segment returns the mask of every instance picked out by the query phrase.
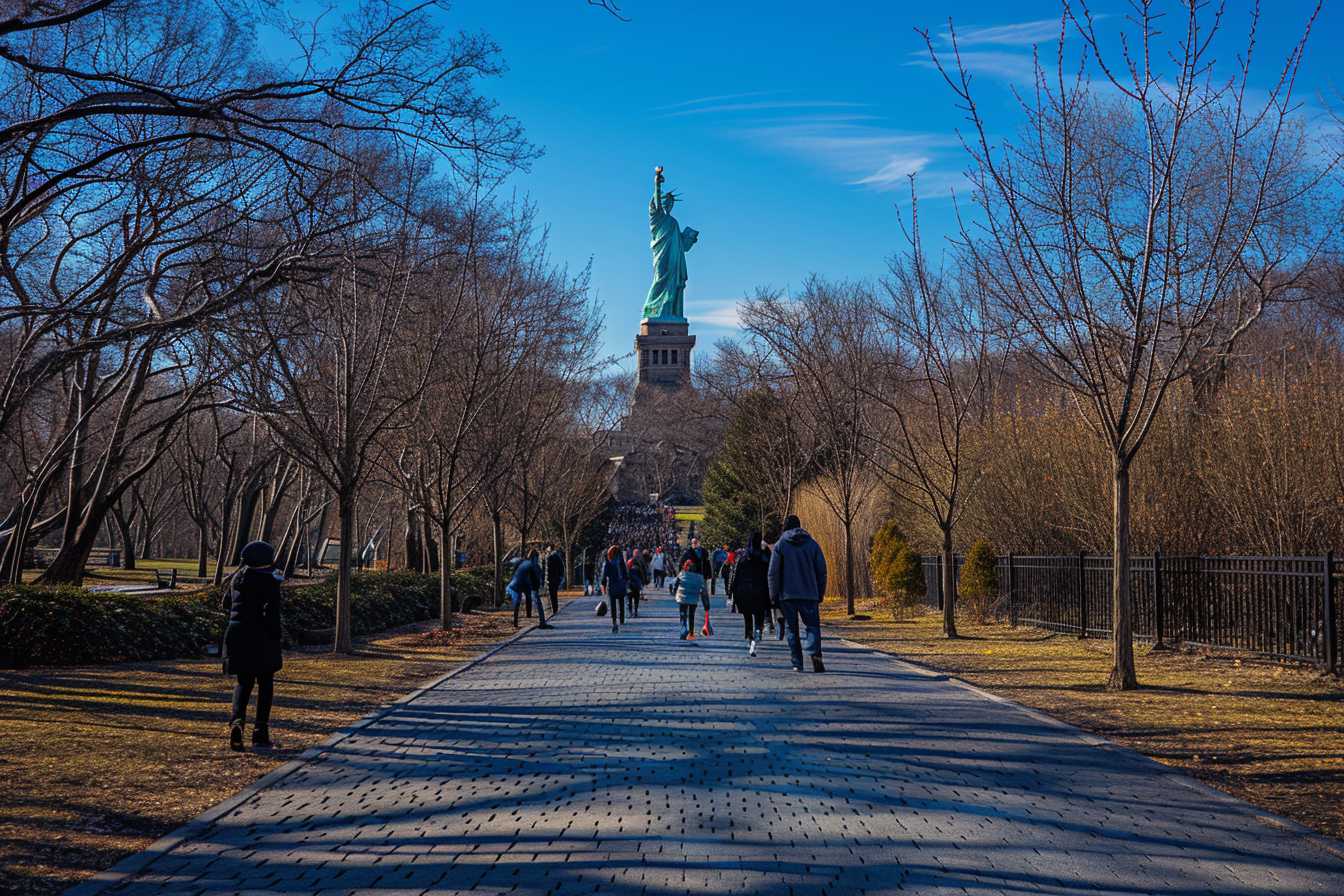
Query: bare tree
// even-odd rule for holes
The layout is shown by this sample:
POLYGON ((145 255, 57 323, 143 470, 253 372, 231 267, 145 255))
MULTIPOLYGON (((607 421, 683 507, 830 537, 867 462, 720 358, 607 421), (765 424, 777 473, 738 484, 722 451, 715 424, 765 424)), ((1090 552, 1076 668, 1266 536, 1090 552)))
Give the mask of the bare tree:
POLYGON ((950 272, 932 264, 923 249, 912 179, 911 213, 907 227, 908 249, 891 260, 890 276, 883 283, 887 301, 874 306, 881 327, 868 346, 855 339, 847 340, 852 357, 844 370, 861 375, 856 385, 878 413, 888 418, 880 425, 867 426, 865 444, 871 447, 874 470, 888 480, 896 494, 930 519, 940 532, 943 630, 948 638, 956 638, 954 528, 980 478, 982 465, 968 462, 968 430, 987 415, 996 362, 984 324, 986 316, 983 296, 970 272, 950 272))
POLYGON ((863 356, 852 351, 852 345, 865 342, 873 326, 871 296, 861 284, 832 284, 810 277, 797 297, 790 299, 776 293, 762 291, 742 305, 743 326, 750 338, 770 348, 800 402, 798 420, 808 432, 807 441, 815 445, 815 487, 843 528, 844 584, 848 613, 853 616, 858 586, 855 563, 854 527, 859 515, 874 495, 878 479, 869 467, 864 445, 874 424, 861 383, 864 372, 848 367, 863 356))
POLYGON ((1229 349, 1285 283, 1279 272, 1304 266, 1318 242, 1304 213, 1324 172, 1310 161, 1311 147, 1294 120, 1293 90, 1305 47, 1306 35, 1289 51, 1279 77, 1263 95, 1251 85, 1259 10, 1253 7, 1248 40, 1229 77, 1216 74, 1214 52, 1223 10, 1200 3, 1186 4, 1171 40, 1163 40, 1157 2, 1137 0, 1129 23, 1135 33, 1112 52, 1085 0, 1065 0, 1060 45, 1052 70, 1037 65, 1034 92, 1021 98, 1025 121, 1019 138, 993 144, 952 31, 952 63, 945 64, 925 31, 929 52, 971 123, 967 145, 976 215, 968 217, 960 246, 990 295, 996 320, 1024 346, 1044 377, 1070 391, 1085 418, 1111 454, 1113 505, 1112 627, 1114 664, 1107 684, 1114 689, 1136 688, 1130 596, 1130 471, 1172 383, 1229 349), (1064 53, 1069 35, 1082 44, 1082 62, 1071 72, 1064 53))

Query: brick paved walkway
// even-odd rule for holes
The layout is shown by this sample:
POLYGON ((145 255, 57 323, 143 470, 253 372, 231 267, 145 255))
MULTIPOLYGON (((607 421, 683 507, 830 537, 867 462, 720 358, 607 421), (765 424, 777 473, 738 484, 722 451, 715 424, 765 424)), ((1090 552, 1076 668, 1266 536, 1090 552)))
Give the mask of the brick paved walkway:
POLYGON ((754 661, 744 655, 738 617, 721 612, 719 637, 685 644, 674 639, 674 605, 658 600, 616 637, 585 599, 560 614, 555 631, 533 633, 380 718, 189 834, 111 890, 118 893, 247 892, 733 894, 1077 894, 1344 894, 1344 861, 1305 836, 1258 818, 1252 807, 1207 792, 1125 751, 1102 746, 1062 726, 871 651, 831 644, 828 675, 794 674, 782 647, 771 641, 754 661))

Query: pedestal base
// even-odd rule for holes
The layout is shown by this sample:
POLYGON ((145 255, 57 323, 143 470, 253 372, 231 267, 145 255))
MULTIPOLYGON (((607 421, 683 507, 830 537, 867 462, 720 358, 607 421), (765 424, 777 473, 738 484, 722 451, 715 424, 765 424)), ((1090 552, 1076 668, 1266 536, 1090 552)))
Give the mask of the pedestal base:
POLYGON ((673 389, 686 387, 690 385, 691 353, 697 338, 688 334, 689 323, 654 320, 643 320, 635 340, 636 355, 638 360, 637 386, 655 385, 673 389))

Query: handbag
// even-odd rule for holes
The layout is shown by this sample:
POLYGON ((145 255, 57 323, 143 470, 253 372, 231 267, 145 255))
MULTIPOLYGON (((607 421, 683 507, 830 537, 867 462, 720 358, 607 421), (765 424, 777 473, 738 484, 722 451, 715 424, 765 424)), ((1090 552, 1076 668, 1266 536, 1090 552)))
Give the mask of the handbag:
POLYGON ((601 600, 596 604, 595 611, 595 615, 598 617, 602 617, 606 615, 608 610, 607 601, 601 600))

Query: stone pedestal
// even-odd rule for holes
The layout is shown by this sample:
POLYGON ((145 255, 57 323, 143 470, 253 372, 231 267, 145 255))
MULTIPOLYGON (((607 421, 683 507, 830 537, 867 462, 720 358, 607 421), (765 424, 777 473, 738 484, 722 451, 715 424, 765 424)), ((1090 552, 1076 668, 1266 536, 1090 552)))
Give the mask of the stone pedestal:
POLYGON ((654 320, 646 320, 641 323, 635 343, 638 364, 637 387, 654 385, 672 389, 684 388, 690 386, 690 371, 691 353, 697 338, 690 335, 688 322, 669 322, 654 320))

